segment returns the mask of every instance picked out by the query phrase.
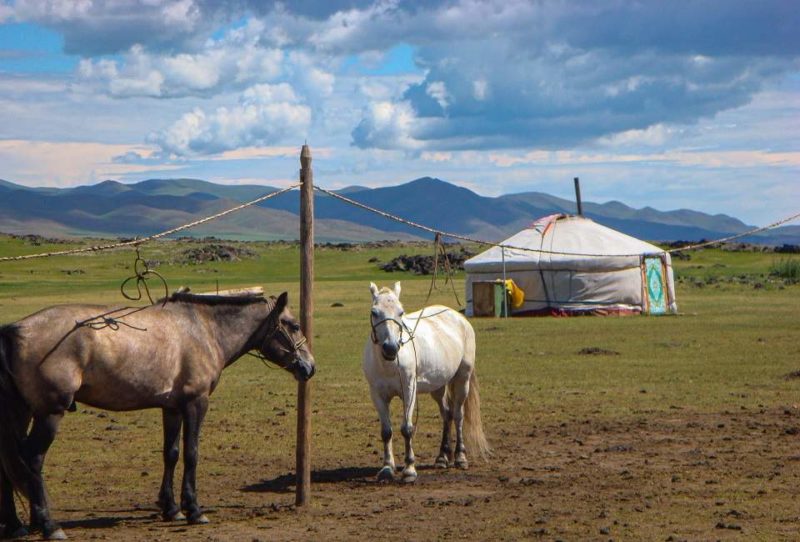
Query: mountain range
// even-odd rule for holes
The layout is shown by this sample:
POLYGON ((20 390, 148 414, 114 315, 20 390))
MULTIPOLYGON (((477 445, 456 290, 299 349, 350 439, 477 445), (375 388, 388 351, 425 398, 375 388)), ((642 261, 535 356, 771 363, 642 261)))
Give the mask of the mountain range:
MULTIPOLYGON (((97 184, 72 188, 31 188, 0 179, 0 232, 66 237, 83 236, 145 236, 210 215, 277 190, 273 187, 254 185, 222 185, 195 179, 151 179, 132 184, 108 180, 97 184)), ((400 185, 378 188, 351 186, 336 192, 365 204, 437 229, 492 241, 503 239, 525 227, 539 217, 557 212, 575 213, 575 202, 538 192, 529 192, 487 197, 438 179, 425 177, 400 185)), ((650 207, 635 209, 617 201, 595 203, 583 202, 584 215, 598 222, 638 238, 657 241, 713 239, 743 232, 752 228, 736 218, 722 214, 712 215, 687 209, 660 211, 650 207)), ((345 203, 318 192, 315 198, 315 236, 318 242, 354 242, 393 239, 428 239, 430 235, 345 203)), ((296 193, 283 195, 188 231, 187 235, 249 240, 297 239, 299 199, 296 193)), ((800 226, 787 226, 746 238, 750 242, 769 244, 800 244, 800 226)))

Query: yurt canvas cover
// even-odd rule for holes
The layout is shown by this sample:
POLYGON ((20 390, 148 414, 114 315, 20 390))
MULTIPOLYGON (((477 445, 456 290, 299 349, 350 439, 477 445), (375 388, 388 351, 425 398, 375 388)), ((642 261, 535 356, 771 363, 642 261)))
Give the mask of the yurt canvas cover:
POLYGON ((492 247, 465 262, 467 315, 473 317, 473 284, 478 281, 493 281, 504 277, 512 280, 525 291, 525 302, 521 308, 513 310, 513 314, 618 314, 637 313, 660 314, 677 312, 670 254, 655 246, 596 223, 586 217, 558 214, 539 219, 528 228, 505 240, 502 244, 512 248, 492 247))

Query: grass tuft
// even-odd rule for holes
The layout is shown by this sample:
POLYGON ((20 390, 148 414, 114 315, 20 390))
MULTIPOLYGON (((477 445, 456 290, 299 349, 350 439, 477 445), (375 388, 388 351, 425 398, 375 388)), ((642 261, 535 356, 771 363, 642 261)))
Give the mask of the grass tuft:
POLYGON ((769 271, 770 275, 786 279, 800 280, 800 259, 794 258, 782 258, 770 264, 769 271))

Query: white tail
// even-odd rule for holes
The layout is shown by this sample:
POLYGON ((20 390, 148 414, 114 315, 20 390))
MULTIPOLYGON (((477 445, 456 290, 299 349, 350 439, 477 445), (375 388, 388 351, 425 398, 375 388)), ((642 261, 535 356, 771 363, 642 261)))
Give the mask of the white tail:
POLYGON ((464 407, 464 414, 463 431, 468 453, 476 454, 485 459, 491 454, 491 449, 485 435, 481 419, 480 398, 478 380, 476 370, 473 368, 470 378, 469 392, 464 407))

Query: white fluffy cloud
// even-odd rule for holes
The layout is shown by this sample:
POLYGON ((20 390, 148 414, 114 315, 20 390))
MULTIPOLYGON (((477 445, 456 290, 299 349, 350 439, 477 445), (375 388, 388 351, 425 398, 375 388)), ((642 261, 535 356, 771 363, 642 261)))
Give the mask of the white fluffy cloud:
POLYGON ((275 85, 260 84, 247 89, 241 96, 238 104, 232 107, 220 107, 210 113, 197 108, 187 113, 165 130, 150 134, 148 141, 159 146, 165 155, 184 156, 213 154, 244 147, 268 145, 278 142, 290 135, 299 138, 306 132, 311 121, 311 109, 300 102, 292 87, 285 83, 275 85))
POLYGON ((148 52, 142 45, 134 45, 120 61, 102 58, 98 60, 84 59, 79 64, 79 76, 83 82, 98 84, 114 97, 146 96, 157 97, 176 97, 194 95, 209 95, 233 88, 241 88, 254 83, 273 81, 280 76, 283 68, 284 53, 278 49, 261 47, 259 43, 259 36, 263 29, 263 24, 252 20, 247 26, 232 31, 221 40, 209 40, 199 52, 168 55, 148 52))
POLYGON ((407 150, 420 150, 423 146, 423 142, 415 138, 414 134, 418 121, 415 112, 408 102, 401 101, 397 102, 382 101, 372 103, 365 109, 363 117, 360 123, 353 132, 353 138, 356 145, 363 147, 387 148, 407 150))

